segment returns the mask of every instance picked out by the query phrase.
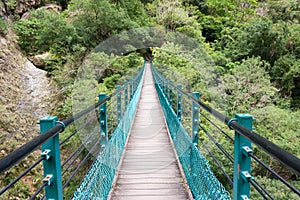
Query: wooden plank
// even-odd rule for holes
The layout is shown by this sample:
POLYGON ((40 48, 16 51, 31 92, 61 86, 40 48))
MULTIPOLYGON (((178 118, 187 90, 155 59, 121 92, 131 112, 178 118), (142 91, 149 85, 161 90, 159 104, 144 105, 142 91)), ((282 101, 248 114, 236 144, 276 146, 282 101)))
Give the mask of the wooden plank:
POLYGON ((118 184, 115 188, 119 190, 122 189, 126 190, 131 189, 133 188, 137 190, 142 189, 148 189, 150 190, 158 188, 167 189, 177 189, 181 190, 185 188, 184 187, 183 184, 177 184, 179 183, 171 184, 173 183, 168 184, 154 183, 146 183, 140 184, 132 183, 130 184, 118 184))
POLYGON ((166 178, 170 179, 175 177, 177 178, 181 178, 181 177, 178 173, 178 172, 176 173, 172 171, 171 171, 167 173, 161 173, 145 174, 127 174, 129 173, 121 174, 120 173, 119 178, 128 179, 139 179, 154 178, 158 178, 158 177, 162 178, 166 178))
POLYGON ((172 189, 161 188, 157 187, 157 188, 149 190, 150 189, 138 189, 140 190, 134 189, 124 189, 124 188, 116 190, 115 195, 128 196, 166 196, 181 195, 185 195, 185 191, 182 189, 174 188, 176 189, 170 188, 172 189))
POLYGON ((164 199, 181 200, 190 198, 190 194, 181 175, 177 159, 172 146, 170 142, 168 130, 166 126, 163 114, 157 97, 151 72, 148 65, 147 67, 144 82, 136 114, 123 157, 122 162, 117 172, 118 176, 116 182, 110 193, 110 199, 121 200, 123 199, 128 200, 144 200, 153 199, 157 200, 164 199))
POLYGON ((183 195, 177 196, 172 195, 168 196, 155 196, 155 198, 152 196, 113 196, 112 200, 113 199, 118 200, 182 200, 189 199, 185 196, 187 195, 183 195))
POLYGON ((168 178, 163 178, 164 177, 160 178, 151 178, 140 180, 142 179, 125 179, 119 178, 117 183, 120 184, 144 184, 142 183, 155 184, 159 183, 162 184, 178 184, 183 183, 183 181, 182 177, 178 178, 174 177, 172 179, 168 178))

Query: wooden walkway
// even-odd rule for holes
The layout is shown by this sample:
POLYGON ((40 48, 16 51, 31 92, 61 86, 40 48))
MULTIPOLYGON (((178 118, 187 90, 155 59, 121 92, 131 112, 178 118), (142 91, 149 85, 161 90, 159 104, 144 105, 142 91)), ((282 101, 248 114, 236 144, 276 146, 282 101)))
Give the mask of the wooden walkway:
POLYGON ((144 79, 143 86, 136 114, 122 158, 121 163, 119 167, 108 199, 123 200, 146 200, 150 199, 157 200, 165 199, 172 200, 178 200, 191 199, 191 194, 188 188, 174 149, 173 144, 170 138, 165 120, 157 95, 154 84, 153 78, 149 64, 147 64, 144 79))

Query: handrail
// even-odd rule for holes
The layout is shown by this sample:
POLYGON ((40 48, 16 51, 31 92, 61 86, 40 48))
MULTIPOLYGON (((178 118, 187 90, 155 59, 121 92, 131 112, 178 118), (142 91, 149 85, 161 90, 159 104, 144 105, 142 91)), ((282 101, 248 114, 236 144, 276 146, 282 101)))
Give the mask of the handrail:
MULTIPOLYGON (((32 140, 17 149, 1 159, 0 162, 0 174, 4 173, 7 170, 16 164, 25 157, 37 148, 43 144, 51 138, 55 136, 64 130, 64 128, 62 124, 57 124, 57 125, 47 131, 43 134, 40 135, 36 137, 32 140)), ((102 101, 91 106, 85 110, 80 112, 75 115, 64 120, 63 123, 66 127, 73 123, 75 121, 84 116, 106 102, 107 101, 115 94, 113 94, 102 101)))
MULTIPOLYGON (((82 117, 94 110, 108 101, 122 91, 125 86, 123 86, 120 90, 113 93, 109 96, 108 96, 103 100, 92 105, 86 109, 62 121, 62 123, 59 123, 55 126, 44 133, 36 137, 27 143, 10 153, 4 157, 0 160, 0 174, 2 174, 7 170, 16 164, 21 160, 47 141, 55 136, 61 132, 63 132, 66 127, 67 127, 82 117)), ((139 73, 133 77, 133 81, 136 81, 138 79, 139 73)))
POLYGON ((229 123, 230 119, 230 118, 216 110, 204 103, 200 100, 198 100, 192 96, 192 95, 173 85, 171 86, 174 88, 183 95, 189 97, 192 101, 196 103, 213 116, 226 125, 228 125, 231 129, 236 131, 247 138, 255 144, 262 148, 265 152, 270 154, 271 155, 279 161, 291 169, 299 175, 300 175, 300 159, 288 152, 272 142, 261 136, 257 133, 246 128, 242 126, 235 121, 233 121, 229 123))
POLYGON ((215 117, 220 121, 227 125, 233 130, 237 131, 240 134, 244 136, 255 144, 262 148, 265 152, 270 154, 271 155, 279 161, 291 169, 299 175, 300 175, 300 159, 288 152, 272 142, 263 137, 254 131, 252 131, 244 127, 237 123, 238 122, 233 121, 229 124, 230 118, 224 115, 218 111, 212 108, 206 104, 201 101, 199 101, 196 99, 191 95, 176 87, 176 91, 177 89, 182 94, 188 96, 192 101, 196 103, 200 106, 205 110, 215 117))
MULTIPOLYGON (((99 107, 99 113, 101 106, 105 106, 106 110, 111 108, 107 102, 110 101, 115 101, 126 106, 130 103, 132 99, 128 97, 128 91, 132 95, 134 95, 138 89, 137 81, 139 84, 143 74, 145 64, 144 62, 144 67, 141 68, 138 73, 137 73, 121 86, 117 87, 115 92, 108 96, 104 95, 104 99, 100 98, 98 102, 90 106, 84 110, 62 121, 57 121, 53 127, 34 138, 32 140, 0 159, 0 175, 3 175, 5 171, 6 171, 15 165, 39 147, 59 134, 76 121, 80 119, 95 110, 99 107), (124 101, 120 98, 124 92, 124 101), (128 90, 130 87, 130 92, 128 90)), ((28 168, 16 178, 3 188, 1 189, 0 194, 1 195, 5 192, 25 175, 35 167, 43 160, 49 159, 43 155, 38 161, 28 168)), ((58 168, 62 168, 66 163, 71 162, 65 167, 64 172, 66 172, 70 168, 72 164, 69 164, 75 162, 84 150, 84 144, 83 144, 73 152, 67 159, 63 164, 64 165, 59 164, 58 168), (79 148, 82 150, 78 153, 79 148)), ((65 139, 57 144, 60 146, 68 141, 77 133, 92 121, 88 120, 78 128, 74 131, 65 139)), ((67 186, 79 169, 79 168, 90 158, 86 156, 80 163, 75 170, 73 170, 72 174, 67 180, 62 189, 67 186)), ((46 185, 45 178, 43 184, 31 197, 32 200, 39 194, 46 185)), ((118 112, 119 115, 125 114, 122 111, 120 105, 118 112)), ((58 176, 61 178, 65 178, 64 173, 58 176)), ((116 126, 118 124, 111 124, 112 126, 116 126)), ((105 114, 104 118, 108 119, 105 114)), ((87 155, 91 155, 90 151, 87 155)), ((97 146, 95 142, 94 147, 97 146)), ((102 133, 100 137, 100 135, 98 134, 101 139, 102 133)), ((109 134, 106 131, 105 134, 109 134)), ((55 177, 55 179, 60 179, 56 177, 55 177)))
MULTIPOLYGON (((177 109, 180 109, 178 117, 181 119, 181 99, 183 95, 200 108, 202 108, 202 110, 207 112, 229 128, 235 131, 235 133, 240 135, 257 145, 261 149, 287 167, 296 174, 300 175, 300 159, 283 149, 277 145, 258 134, 258 133, 247 128, 238 123, 236 119, 232 119, 223 114, 204 103, 199 99, 195 98, 193 95, 183 91, 181 86, 175 86, 170 80, 160 73, 155 69, 154 65, 152 65, 153 72, 155 76, 156 81, 159 87, 165 88, 166 98, 171 95, 167 93, 177 94, 177 100, 180 94, 180 108, 177 101, 177 109)), ((296 194, 300 196, 300 191, 274 171, 270 167, 266 166, 263 162, 256 157, 255 157, 251 151, 248 156, 251 157, 266 169, 271 172, 274 176, 289 188, 296 194)), ((206 129, 205 127, 199 124, 199 126, 209 138, 222 152, 232 163, 234 161, 228 158, 227 152, 212 136, 206 129)), ((249 182, 262 196, 266 195, 269 196, 269 193, 264 189, 260 189, 261 185, 257 182, 249 178, 249 182)), ((201 117, 202 116, 219 131, 232 141, 233 139, 211 120, 200 112, 201 117)), ((228 179, 227 174, 219 164, 220 163, 216 163, 221 170, 228 179)), ((215 160, 212 153, 207 149, 206 149, 213 158, 215 160)), ((202 144, 205 146, 204 142, 205 141, 201 140, 202 144)), ((229 177, 230 182, 232 181, 229 177)), ((172 106, 171 104, 168 106, 172 106)))

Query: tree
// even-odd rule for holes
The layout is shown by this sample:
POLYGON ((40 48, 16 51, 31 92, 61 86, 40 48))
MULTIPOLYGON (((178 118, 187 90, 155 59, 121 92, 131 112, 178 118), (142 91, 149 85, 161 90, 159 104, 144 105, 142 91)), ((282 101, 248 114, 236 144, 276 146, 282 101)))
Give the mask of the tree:
POLYGON ((299 108, 300 106, 300 100, 299 102, 300 92, 299 94, 300 86, 299 82, 300 80, 300 59, 297 59, 295 55, 291 54, 288 54, 283 56, 276 61, 274 65, 271 69, 271 74, 273 78, 283 97, 287 98, 292 97, 292 107, 296 107, 299 108))
POLYGON ((267 18, 257 18, 250 21, 250 23, 245 24, 241 27, 235 27, 222 30, 221 46, 222 45, 226 55, 230 56, 234 61, 239 61, 240 59, 244 59, 250 56, 260 56, 264 60, 268 61, 272 66, 279 57, 285 53, 285 39, 288 34, 287 29, 285 24, 273 24, 272 21, 267 18))
POLYGON ((266 72, 264 68, 268 68, 269 64, 263 61, 258 57, 251 57, 253 58, 246 59, 239 62, 234 63, 230 73, 223 75, 220 87, 224 92, 220 92, 225 100, 228 112, 232 115, 237 112, 246 113, 250 111, 254 108, 262 108, 266 106, 271 103, 275 95, 276 91, 275 87, 271 84, 269 75, 266 72))
POLYGON ((220 16, 234 18, 239 21, 243 20, 246 16, 255 14, 255 9, 257 5, 257 0, 207 0, 206 2, 210 14, 216 16, 220 16))
POLYGON ((88 0, 84 1, 78 0, 74 0, 72 5, 70 8, 71 13, 74 13, 73 19, 73 23, 78 33, 83 39, 85 46, 90 47, 95 47, 99 43, 110 36, 114 34, 118 33, 123 30, 128 30, 135 27, 138 27, 138 24, 131 20, 125 10, 121 7, 116 6, 115 4, 111 3, 107 0, 88 0))
POLYGON ((30 12, 31 16, 29 19, 23 19, 15 23, 14 26, 19 37, 19 41, 22 48, 26 50, 29 53, 39 53, 52 50, 52 52, 61 54, 65 54, 72 49, 72 45, 77 42, 78 38, 74 28, 71 24, 68 24, 66 19, 60 13, 48 11, 44 9, 38 9, 30 12))

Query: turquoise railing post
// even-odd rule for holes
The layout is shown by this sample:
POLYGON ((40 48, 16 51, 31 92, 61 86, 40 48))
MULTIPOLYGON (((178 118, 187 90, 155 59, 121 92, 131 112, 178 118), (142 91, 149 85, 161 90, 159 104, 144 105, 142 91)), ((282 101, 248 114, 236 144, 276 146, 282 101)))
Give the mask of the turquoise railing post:
POLYGON ((133 89, 132 92, 133 90, 132 97, 134 93, 135 93, 136 89, 136 81, 137 77, 136 76, 133 80, 133 84, 132 85, 133 89))
POLYGON ((165 97, 166 97, 168 102, 169 102, 169 98, 168 94, 169 90, 169 81, 170 80, 166 79, 165 84, 165 92, 164 90, 165 97))
POLYGON ((165 94, 165 90, 166 84, 165 86, 165 82, 162 78, 162 90, 163 94, 165 94))
POLYGON ((121 98, 122 94, 121 87, 122 86, 118 85, 116 87, 117 93, 118 91, 117 98, 117 113, 118 123, 120 122, 122 115, 122 105, 121 98))
MULTIPOLYGON (((100 129, 100 137, 101 135, 100 144, 101 148, 103 148, 106 144, 108 140, 107 125, 107 113, 106 102, 99 107, 99 111, 100 129)), ((98 97, 99 101, 100 102, 106 99, 106 94, 104 93, 100 93, 98 97)))
POLYGON ((125 111, 127 109, 128 101, 128 84, 125 80, 124 85, 124 105, 125 111))
MULTIPOLYGON (((199 109, 200 109, 198 104, 197 103, 193 101, 192 106, 192 140, 195 146, 198 147, 198 138, 199 138, 198 134, 199 130, 199 109)), ((198 102, 200 98, 200 93, 198 92, 193 92, 192 95, 198 102)))
POLYGON ((133 92, 134 94, 133 89, 133 80, 130 80, 129 88, 130 96, 130 102, 132 98, 133 96, 133 92))
MULTIPOLYGON (((44 178, 43 182, 44 182, 48 185, 45 187, 46 195, 46 200, 50 199, 61 200, 63 199, 62 188, 62 176, 61 172, 60 153, 59 135, 57 135, 52 138, 42 145, 42 152, 41 156, 45 157, 44 158, 43 162, 44 174, 44 178)), ((58 118, 55 116, 49 116, 47 117, 41 118, 39 122, 40 124, 40 133, 42 134, 53 127, 57 124, 58 118)))
POLYGON ((179 89, 177 92, 177 117, 180 122, 181 122, 182 110, 182 95, 180 91, 179 90, 182 90, 182 85, 178 85, 177 88, 179 89))
POLYGON ((173 85, 171 80, 170 82, 169 80, 169 101, 171 108, 173 104, 173 99, 172 86, 173 85))
MULTIPOLYGON (((236 132, 235 131, 234 146, 234 177, 233 181, 234 187, 233 185, 234 193, 234 200, 238 200, 243 199, 243 200, 250 199, 250 184, 249 179, 251 179, 251 158, 249 155, 250 152, 252 152, 251 142, 243 136, 236 132)), ((235 120, 241 125, 250 130, 253 130, 252 126, 253 118, 251 115, 247 114, 236 114, 235 116, 235 120)))

